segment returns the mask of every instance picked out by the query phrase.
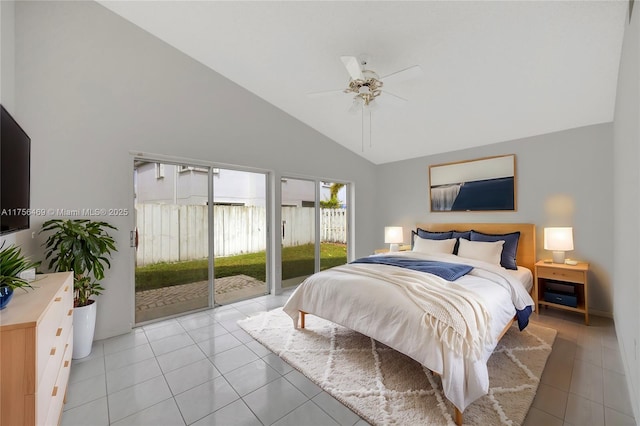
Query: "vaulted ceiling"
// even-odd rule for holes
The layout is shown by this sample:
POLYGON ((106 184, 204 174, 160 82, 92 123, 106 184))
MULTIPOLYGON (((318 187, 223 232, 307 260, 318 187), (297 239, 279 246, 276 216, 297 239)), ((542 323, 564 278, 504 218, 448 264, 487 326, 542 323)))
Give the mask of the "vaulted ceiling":
POLYGON ((628 5, 627 0, 585 1, 342 1, 257 2, 233 1, 99 1, 106 7, 370 161, 378 164, 553 132, 613 120, 619 61, 628 5), (383 87, 382 100, 385 90, 409 100, 399 107, 382 102, 372 113, 369 144, 367 127, 363 144, 362 114, 348 112, 353 96, 345 94, 311 98, 308 93, 346 88, 350 78, 339 57, 346 55, 367 59, 367 67, 382 76, 419 64, 423 75, 406 81, 391 81, 383 87))

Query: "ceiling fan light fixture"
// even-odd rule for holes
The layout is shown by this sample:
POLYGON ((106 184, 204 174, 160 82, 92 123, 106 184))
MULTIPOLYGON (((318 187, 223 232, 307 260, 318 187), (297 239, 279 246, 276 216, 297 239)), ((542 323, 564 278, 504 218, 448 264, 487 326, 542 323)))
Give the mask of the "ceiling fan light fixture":
POLYGON ((369 104, 363 105, 363 108, 365 108, 369 110, 370 112, 375 111, 379 109, 379 104, 376 102, 370 102, 369 104))
POLYGON ((349 114, 354 114, 359 113, 362 108, 363 104, 363 102, 361 98, 357 96, 355 96, 352 103, 348 109, 349 114))
POLYGON ((382 88, 385 82, 390 81, 401 81, 419 76, 422 72, 420 66, 416 65, 393 73, 380 78, 378 74, 373 71, 366 69, 367 61, 358 59, 352 56, 341 56, 340 58, 344 65, 350 77, 350 79, 345 89, 326 92, 320 92, 309 95, 316 97, 326 94, 341 93, 353 95, 353 100, 351 106, 347 109, 351 113, 360 112, 362 115, 362 149, 364 152, 365 140, 369 141, 369 146, 372 147, 371 136, 371 113, 379 106, 378 103, 381 102, 395 106, 401 105, 408 100, 388 92, 383 96, 380 102, 372 102, 382 94, 382 88))

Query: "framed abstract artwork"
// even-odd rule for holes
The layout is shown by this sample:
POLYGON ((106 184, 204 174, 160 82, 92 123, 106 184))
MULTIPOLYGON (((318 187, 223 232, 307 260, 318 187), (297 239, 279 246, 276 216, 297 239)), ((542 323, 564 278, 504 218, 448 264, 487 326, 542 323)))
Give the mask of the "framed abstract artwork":
POLYGON ((466 161, 434 165, 429 166, 429 198, 432 212, 461 211, 516 211, 516 187, 515 154, 501 156, 489 157, 466 161))

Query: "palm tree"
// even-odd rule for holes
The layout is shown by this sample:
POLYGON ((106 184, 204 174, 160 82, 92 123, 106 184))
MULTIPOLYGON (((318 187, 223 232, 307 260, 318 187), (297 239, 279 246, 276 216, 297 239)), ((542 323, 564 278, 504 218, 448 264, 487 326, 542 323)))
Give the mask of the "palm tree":
POLYGON ((332 183, 330 186, 330 196, 329 200, 324 201, 320 201, 320 206, 323 208, 340 208, 342 204, 338 197, 338 192, 346 185, 341 183, 332 183))

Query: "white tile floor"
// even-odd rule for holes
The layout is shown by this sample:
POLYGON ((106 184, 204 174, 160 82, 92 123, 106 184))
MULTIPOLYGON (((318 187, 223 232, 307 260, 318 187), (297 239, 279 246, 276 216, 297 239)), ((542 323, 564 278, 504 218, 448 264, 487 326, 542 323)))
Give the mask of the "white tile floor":
MULTIPOLYGON (((230 425, 367 425, 365 421, 262 346, 237 326, 236 321, 258 311, 269 310, 282 305, 290 294, 290 290, 279 296, 266 296, 137 328, 129 334, 95 342, 91 356, 73 362, 62 425, 230 425)), ((549 309, 533 316, 535 321, 558 330, 558 334, 525 426, 635 425, 612 320, 592 316, 591 327, 584 326, 579 315, 549 309)))

